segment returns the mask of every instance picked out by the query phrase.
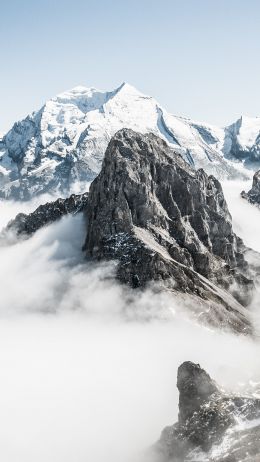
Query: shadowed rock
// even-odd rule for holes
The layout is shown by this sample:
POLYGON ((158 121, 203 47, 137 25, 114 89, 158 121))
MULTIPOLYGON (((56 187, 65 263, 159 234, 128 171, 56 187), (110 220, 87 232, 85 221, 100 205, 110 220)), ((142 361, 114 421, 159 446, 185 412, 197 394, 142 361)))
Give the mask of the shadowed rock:
POLYGON ((246 249, 241 239, 234 234, 231 219, 220 183, 213 176, 209 176, 202 170, 196 171, 192 168, 162 140, 154 135, 142 135, 124 128, 114 136, 107 149, 100 175, 92 183, 89 194, 76 195, 40 206, 30 215, 20 214, 8 225, 6 231, 13 231, 18 235, 30 236, 41 227, 57 220, 68 213, 76 213, 85 209, 88 223, 85 247, 87 257, 99 260, 117 260, 117 278, 132 287, 142 289, 153 281, 157 289, 170 291, 181 296, 180 303, 184 306, 189 305, 200 321, 245 333, 252 332, 247 310, 243 306, 250 301, 253 285, 249 275, 248 265, 244 257, 246 249))
POLYGON ((260 170, 259 170, 254 174, 252 188, 247 193, 244 191, 242 191, 241 196, 249 201, 251 203, 260 206, 260 170))
POLYGON ((177 387, 180 393, 179 398, 179 421, 184 422, 199 408, 202 403, 208 399, 214 393, 218 391, 217 387, 210 377, 200 366, 190 362, 185 362, 178 368, 177 387))
POLYGON ((252 282, 247 276, 248 265, 243 256, 245 248, 242 241, 234 234, 231 219, 220 183, 215 177, 209 176, 202 170, 195 171, 162 140, 154 135, 142 135, 123 128, 112 138, 106 151, 101 172, 91 185, 87 210, 88 226, 85 247, 87 256, 98 260, 109 259, 118 259, 117 278, 133 287, 143 287, 153 280, 168 290, 177 291, 197 297, 204 301, 210 301, 202 316, 206 318, 218 318, 217 322, 223 325, 232 325, 233 330, 248 331, 248 321, 240 303, 248 303, 252 289, 252 282), (221 289, 230 290, 239 303, 232 297, 221 289))
POLYGON ((259 460, 254 458, 257 454, 260 458, 260 400, 254 398, 228 395, 218 388, 216 384, 206 372, 197 364, 190 362, 184 362, 178 369, 177 387, 179 391, 179 415, 178 422, 172 426, 164 429, 160 439, 155 448, 158 460, 165 461, 179 462, 196 460, 217 462, 224 461, 228 462, 249 461, 259 460), (221 444, 225 436, 225 445, 221 444), (240 420, 240 427, 236 424, 240 420))
POLYGON ((16 216, 14 220, 10 221, 2 233, 3 236, 7 232, 11 231, 18 235, 22 235, 28 237, 44 226, 45 226, 58 220, 68 214, 75 214, 84 210, 87 203, 88 193, 80 195, 73 194, 69 198, 63 199, 60 198, 55 201, 40 205, 36 210, 29 214, 25 214, 21 213, 16 216))

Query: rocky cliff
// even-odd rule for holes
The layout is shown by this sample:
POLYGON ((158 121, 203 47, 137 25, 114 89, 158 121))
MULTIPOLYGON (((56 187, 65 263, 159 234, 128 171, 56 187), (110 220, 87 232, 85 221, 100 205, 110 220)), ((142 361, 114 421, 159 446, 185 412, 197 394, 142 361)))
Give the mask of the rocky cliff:
POLYGON ((110 142, 106 152, 101 172, 91 185, 89 194, 76 195, 40 206, 30 215, 20 214, 9 224, 4 232, 12 231, 17 235, 31 235, 40 228, 56 220, 69 213, 76 213, 84 210, 87 218, 87 233, 84 249, 88 258, 98 260, 117 260, 117 278, 131 287, 141 289, 152 284, 156 290, 168 290, 181 297, 181 305, 188 305, 201 321, 245 333, 251 332, 248 313, 244 306, 250 301, 253 289, 247 262, 244 256, 246 249, 241 239, 234 234, 231 219, 219 181, 202 170, 196 171, 187 164, 180 155, 171 149, 166 142, 154 135, 143 135, 124 128, 117 133, 110 142))
POLYGON ((118 259, 117 278, 133 287, 143 287, 152 281, 169 290, 178 291, 209 303, 204 315, 210 318, 218 318, 217 322, 224 325, 230 324, 237 330, 247 330, 246 312, 239 303, 247 304, 253 284, 247 276, 248 266, 243 254, 245 249, 242 241, 233 232, 231 219, 219 181, 202 170, 195 171, 162 140, 154 135, 142 135, 123 128, 112 138, 106 152, 101 172, 91 185, 87 210, 88 227, 85 248, 87 256, 98 260, 107 259, 118 259))
POLYGON ((197 364, 190 362, 185 362, 178 368, 177 385, 179 392, 179 414, 177 423, 164 429, 160 439, 155 448, 155 459, 161 462, 183 462, 187 461, 212 462, 257 462, 260 457, 260 400, 256 398, 230 395, 221 390, 206 372, 197 364))
POLYGON ((241 196, 249 201, 251 203, 260 206, 260 170, 259 170, 254 174, 252 188, 246 193, 244 190, 241 194, 241 196))
MULTIPOLYGON (((153 133, 162 138, 171 146, 180 152, 185 160, 197 169, 201 167, 220 178, 241 177, 241 169, 237 169, 237 164, 227 159, 230 146, 234 144, 233 139, 240 139, 239 134, 243 129, 227 131, 207 124, 196 123, 188 119, 170 114, 153 98, 143 94, 126 82, 110 92, 79 86, 60 94, 46 102, 42 108, 18 122, 0 139, 0 197, 27 200, 43 193, 57 192, 62 195, 68 195, 70 191, 81 192, 85 183, 93 180, 100 170, 103 157, 109 141, 116 132, 124 127, 143 133, 153 133)), ((258 125, 252 121, 252 129, 258 125)), ((236 154, 233 148, 232 157, 236 154)))
POLYGON ((18 236, 29 237, 41 228, 58 220, 68 214, 75 214, 81 212, 86 208, 88 193, 80 195, 72 195, 68 198, 64 199, 60 198, 55 201, 40 205, 36 210, 29 214, 20 213, 13 220, 9 222, 6 228, 1 232, 1 237, 4 237, 6 233, 11 232, 18 236))

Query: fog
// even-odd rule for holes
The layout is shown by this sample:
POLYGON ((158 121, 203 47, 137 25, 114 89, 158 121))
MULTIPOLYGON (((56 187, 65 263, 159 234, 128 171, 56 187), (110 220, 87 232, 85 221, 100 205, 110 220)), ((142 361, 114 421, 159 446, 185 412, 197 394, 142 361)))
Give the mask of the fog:
MULTIPOLYGON (((226 389, 257 392, 260 379, 260 358, 258 341, 216 331, 198 325, 190 319, 178 300, 147 291, 141 295, 118 285, 112 280, 115 264, 91 266, 84 259, 81 249, 85 234, 85 224, 82 215, 74 217, 68 217, 39 231, 31 239, 0 247, 0 288, 0 459, 6 462, 108 462, 143 462, 146 449, 158 439, 163 428, 177 420, 178 395, 176 385, 177 368, 184 359, 198 362, 226 389)), ((225 189, 236 232, 244 238, 247 244, 259 250, 259 210, 240 201, 239 193, 246 186, 235 183, 227 183, 225 189)), ((36 204, 7 203, 0 203, 1 227, 22 208, 26 211, 34 209, 36 204)))
POLYGON ((252 186, 252 180, 248 181, 227 181, 222 184, 224 192, 232 217, 234 230, 244 241, 246 245, 260 252, 260 209, 258 209, 240 196, 242 190, 248 191, 252 186))

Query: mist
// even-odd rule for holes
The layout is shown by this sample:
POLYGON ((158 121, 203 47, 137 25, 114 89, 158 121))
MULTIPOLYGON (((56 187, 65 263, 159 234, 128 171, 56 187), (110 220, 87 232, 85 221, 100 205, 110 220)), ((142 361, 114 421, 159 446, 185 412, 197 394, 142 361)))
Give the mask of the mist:
POLYGON ((224 193, 232 218, 233 227, 236 234, 240 236, 248 247, 260 252, 260 210, 254 205, 250 204, 247 200, 242 198, 240 194, 243 190, 248 191, 252 186, 252 180, 248 181, 226 181, 222 183, 224 193))
MULTIPOLYGON (((150 288, 140 295, 114 282, 115 263, 94 266, 85 261, 81 248, 86 231, 83 215, 65 217, 60 221, 40 230, 28 240, 19 240, 11 245, 7 241, 0 249, 0 368, 1 372, 0 399, 0 458, 6 462, 87 462, 107 462, 108 458, 116 462, 143 462, 146 450, 158 439, 163 428, 177 420, 178 396, 176 385, 177 368, 183 360, 189 360, 199 363, 226 389, 258 394, 260 378, 260 348, 257 340, 225 333, 198 325, 189 316, 179 300, 166 295, 154 294, 150 288)), ((239 193, 249 185, 235 182, 224 183, 225 193, 234 222, 235 231, 255 250, 259 250, 259 210, 240 199, 239 193)), ((33 210, 38 203, 0 203, 1 228, 18 212, 33 210)))

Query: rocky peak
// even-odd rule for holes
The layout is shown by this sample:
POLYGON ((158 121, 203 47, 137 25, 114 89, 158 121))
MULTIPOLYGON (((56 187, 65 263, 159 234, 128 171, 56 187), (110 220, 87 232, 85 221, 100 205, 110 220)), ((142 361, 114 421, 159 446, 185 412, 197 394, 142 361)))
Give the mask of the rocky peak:
POLYGON ((260 170, 259 170, 254 174, 252 187, 247 193, 244 191, 242 191, 241 196, 249 201, 251 203, 260 206, 260 170))
POLYGON ((119 261, 117 275, 119 280, 133 287, 142 287, 153 280, 171 290, 176 290, 229 306, 234 306, 231 310, 237 319, 239 326, 243 316, 238 304, 233 305, 234 299, 229 295, 229 301, 211 282, 225 289, 236 287, 232 294, 241 302, 246 303, 253 284, 241 273, 247 272, 247 264, 243 255, 244 247, 242 241, 234 234, 230 216, 220 183, 215 177, 209 176, 202 170, 195 171, 161 139, 152 134, 146 135, 139 134, 127 129, 123 129, 116 133, 110 142, 106 151, 101 172, 91 185, 87 212, 88 218, 88 227, 85 248, 88 256, 99 260, 106 259, 115 259, 119 261))
POLYGON ((200 365, 187 361, 179 366, 177 377, 177 385, 180 394, 179 403, 179 418, 177 423, 164 429, 160 439, 155 448, 159 461, 180 462, 199 460, 207 462, 252 462, 258 460, 255 456, 260 456, 260 400, 255 398, 230 395, 219 389, 217 385, 200 365), (238 422, 242 422, 239 427, 238 422), (225 444, 221 444, 225 439, 225 444), (242 423, 244 421, 244 429, 242 423))
MULTIPOLYGON (((0 141, 0 197, 26 200, 42 193, 59 191, 63 195, 93 179, 100 171, 102 160, 109 141, 119 129, 126 127, 142 133, 155 133, 180 152, 185 160, 196 168, 201 167, 220 178, 241 177, 241 169, 237 169, 236 164, 227 160, 223 154, 231 142, 226 143, 226 131, 220 128, 199 123, 170 114, 153 98, 142 93, 127 83, 124 83, 112 91, 105 91, 79 86, 59 94, 46 102, 42 108, 14 125, 0 141)), ((233 137, 228 131, 228 139, 233 137)), ((79 187, 78 192, 83 191, 79 187)))
POLYGON ((254 188, 256 192, 260 193, 260 170, 258 171, 254 174, 253 181, 253 190, 254 188))

